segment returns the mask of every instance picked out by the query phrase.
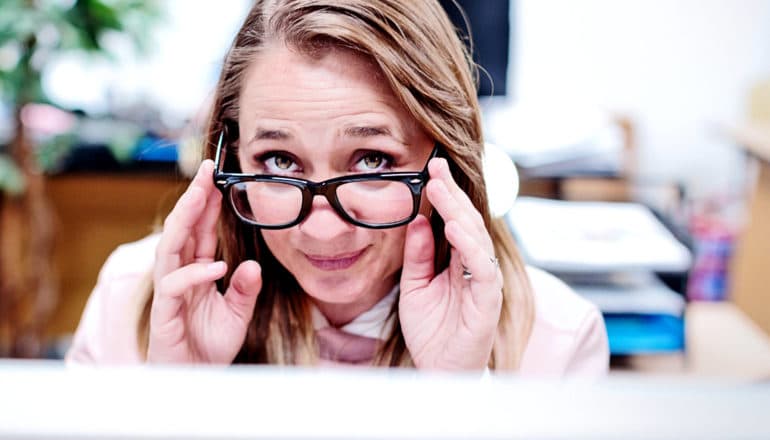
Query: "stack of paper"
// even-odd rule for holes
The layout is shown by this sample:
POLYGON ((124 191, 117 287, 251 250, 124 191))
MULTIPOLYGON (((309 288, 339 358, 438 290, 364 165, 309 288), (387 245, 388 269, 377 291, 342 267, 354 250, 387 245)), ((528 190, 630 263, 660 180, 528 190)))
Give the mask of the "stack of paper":
POLYGON ((691 253, 644 205, 632 203, 598 202, 578 202, 522 197, 516 203, 506 218, 516 237, 522 252, 529 263, 546 270, 558 272, 597 272, 642 271, 677 272, 689 270, 692 260, 691 253))
POLYGON ((632 313, 657 314, 664 314, 680 317, 684 311, 685 303, 683 296, 670 289, 651 273, 615 273, 603 275, 588 279, 568 274, 556 274, 580 295, 597 305, 602 312, 607 313, 627 314, 632 313))
POLYGON ((633 354, 675 351, 684 349, 684 296, 670 289, 656 276, 655 272, 684 273, 691 267, 692 254, 645 206, 633 203, 561 201, 529 197, 519 199, 506 217, 519 245, 520 250, 529 264, 553 272, 577 292, 596 305, 605 315, 611 354, 633 354))

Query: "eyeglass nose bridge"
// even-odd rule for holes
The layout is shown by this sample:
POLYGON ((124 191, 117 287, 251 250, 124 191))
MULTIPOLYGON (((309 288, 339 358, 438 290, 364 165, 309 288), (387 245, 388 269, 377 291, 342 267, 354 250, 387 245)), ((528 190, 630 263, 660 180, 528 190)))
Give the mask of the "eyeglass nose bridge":
POLYGON ((310 213, 312 209, 313 202, 316 196, 322 196, 325 198, 336 214, 346 221, 351 221, 350 216, 345 212, 338 199, 336 193, 336 189, 340 183, 323 181, 321 182, 307 182, 302 190, 305 194, 303 198, 303 205, 297 220, 297 223, 304 221, 310 213))

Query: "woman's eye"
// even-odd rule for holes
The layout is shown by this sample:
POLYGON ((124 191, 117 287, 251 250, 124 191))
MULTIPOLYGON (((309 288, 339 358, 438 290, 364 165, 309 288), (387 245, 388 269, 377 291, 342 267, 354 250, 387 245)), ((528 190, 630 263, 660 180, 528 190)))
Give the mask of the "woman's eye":
POLYGON ((368 152, 360 158, 356 165, 356 171, 367 172, 373 172, 390 166, 392 161, 388 155, 380 152, 368 152))
POLYGON ((277 168, 279 168, 283 170, 286 170, 290 168, 293 162, 292 160, 286 157, 282 156, 278 156, 274 157, 274 162, 277 168))
POLYGON ((262 157, 261 159, 263 162, 267 173, 292 172, 297 171, 299 168, 295 161, 289 155, 273 153, 262 157))

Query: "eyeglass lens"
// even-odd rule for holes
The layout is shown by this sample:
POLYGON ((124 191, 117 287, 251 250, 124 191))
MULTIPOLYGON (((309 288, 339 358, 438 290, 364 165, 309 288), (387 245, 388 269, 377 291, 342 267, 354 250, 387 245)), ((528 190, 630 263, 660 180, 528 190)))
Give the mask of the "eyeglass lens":
MULTIPOLYGON (((336 193, 340 206, 348 216, 359 222, 376 225, 403 221, 412 215, 413 207, 413 199, 410 187, 401 181, 372 180, 370 181, 348 182, 337 187, 336 193)), ((274 182, 242 182, 231 186, 230 195, 233 205, 241 216, 258 224, 267 226, 287 224, 296 220, 300 214, 303 198, 301 189, 290 184, 274 182)))

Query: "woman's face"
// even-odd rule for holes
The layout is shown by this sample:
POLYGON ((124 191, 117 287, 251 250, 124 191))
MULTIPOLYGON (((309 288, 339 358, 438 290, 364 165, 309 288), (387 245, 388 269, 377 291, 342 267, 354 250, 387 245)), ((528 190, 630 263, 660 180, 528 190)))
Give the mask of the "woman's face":
MULTIPOLYGON (((418 171, 423 169, 433 147, 433 142, 397 100, 377 69, 365 59, 350 52, 331 49, 321 57, 311 58, 280 46, 273 46, 260 54, 246 73, 240 98, 238 158, 243 172, 292 176, 317 182, 342 175, 394 171, 418 171)), ((343 220, 323 196, 315 196, 311 211, 301 224, 288 229, 262 231, 266 244, 275 256, 296 278, 299 283, 333 324, 344 324, 372 306, 398 282, 395 277, 402 264, 406 226, 379 230, 357 227, 343 220)))

